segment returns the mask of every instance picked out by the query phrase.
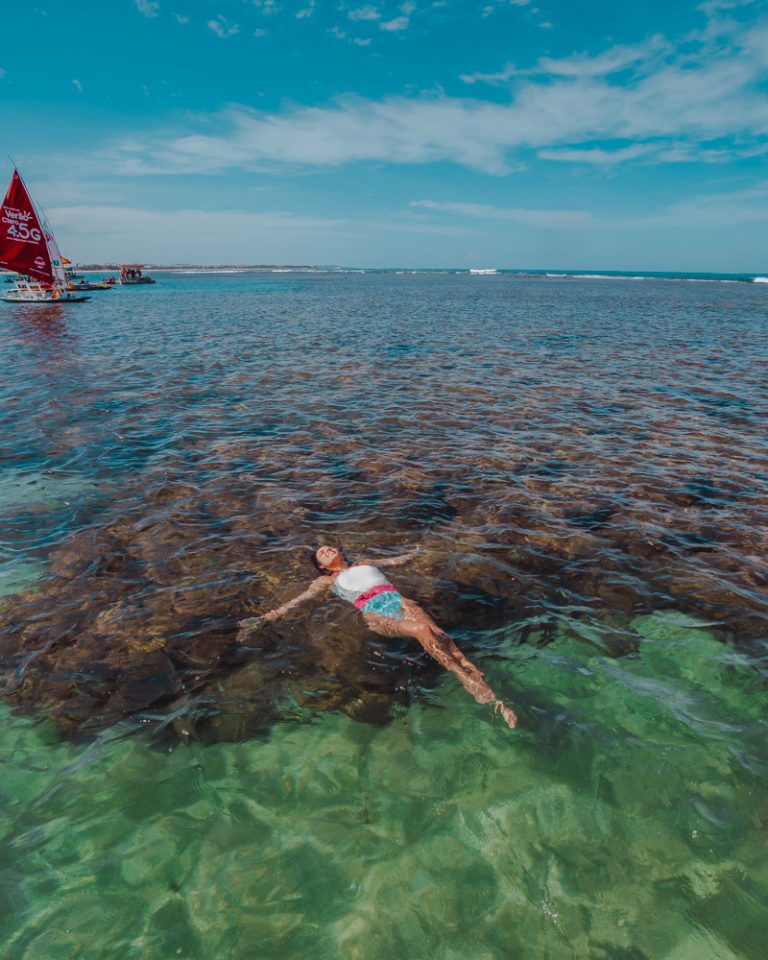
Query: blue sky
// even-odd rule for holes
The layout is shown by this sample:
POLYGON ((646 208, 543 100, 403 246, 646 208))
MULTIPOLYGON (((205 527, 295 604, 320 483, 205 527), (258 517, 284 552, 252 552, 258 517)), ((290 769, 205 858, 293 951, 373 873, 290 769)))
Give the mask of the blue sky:
POLYGON ((768 269, 768 0, 649 1, 629 5, 606 0, 236 0, 30 0, 3 13, 5 43, 0 48, 1 154, 13 156, 53 225, 64 254, 74 259, 217 263, 315 263, 363 266, 655 269, 767 273, 768 269))

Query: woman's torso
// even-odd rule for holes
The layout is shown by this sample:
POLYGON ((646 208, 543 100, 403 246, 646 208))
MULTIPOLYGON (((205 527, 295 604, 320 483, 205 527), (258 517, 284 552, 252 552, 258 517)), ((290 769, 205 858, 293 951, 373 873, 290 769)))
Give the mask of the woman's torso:
POLYGON ((352 604, 361 596, 376 587, 390 584, 384 575, 377 567, 365 564, 351 566, 340 572, 335 578, 333 590, 338 596, 352 604))

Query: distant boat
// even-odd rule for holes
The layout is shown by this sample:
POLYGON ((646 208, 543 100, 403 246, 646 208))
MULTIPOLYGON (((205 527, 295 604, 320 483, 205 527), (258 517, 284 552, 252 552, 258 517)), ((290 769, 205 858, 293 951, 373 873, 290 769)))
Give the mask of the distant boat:
POLYGON ((99 281, 80 280, 72 284, 71 289, 82 291, 108 290, 114 287, 114 281, 111 282, 106 280, 99 281))
POLYGON ((77 281, 83 281, 84 279, 83 275, 76 272, 75 268, 71 261, 62 256, 61 259, 67 281, 73 284, 77 281))
POLYGON ((99 281, 88 280, 81 274, 77 272, 72 262, 66 258, 62 256, 61 260, 68 283, 69 289, 77 291, 91 291, 96 290, 111 289, 114 284, 114 279, 99 281))
POLYGON ((120 272, 119 283, 123 285, 142 285, 155 283, 155 279, 143 274, 143 265, 137 264, 124 264, 119 266, 120 272))
POLYGON ((498 273, 498 270, 495 268, 470 268, 469 273, 473 275, 494 275, 498 273))
POLYGON ((14 170, 0 213, 0 266, 18 274, 15 285, 1 296, 3 300, 20 303, 45 303, 78 302, 90 299, 74 291, 67 280, 57 244, 49 225, 34 205, 18 170, 14 170))

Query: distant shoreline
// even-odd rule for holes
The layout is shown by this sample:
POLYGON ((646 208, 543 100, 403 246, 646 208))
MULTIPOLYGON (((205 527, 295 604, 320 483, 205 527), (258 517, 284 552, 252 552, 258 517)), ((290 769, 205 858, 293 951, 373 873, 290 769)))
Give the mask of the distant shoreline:
MULTIPOLYGON (((185 274, 226 274, 252 272, 275 273, 307 273, 322 274, 333 273, 378 274, 473 275, 479 282, 501 276, 525 279, 578 280, 661 280, 680 281, 761 283, 768 284, 768 267, 763 274, 749 273, 718 273, 695 271, 632 271, 573 269, 540 269, 453 267, 437 268, 412 268, 356 267, 329 265, 284 264, 235 264, 217 265, 195 264, 142 264, 144 271, 185 274)), ((74 266, 76 270, 87 272, 117 272, 120 265, 111 263, 79 263, 74 266)))

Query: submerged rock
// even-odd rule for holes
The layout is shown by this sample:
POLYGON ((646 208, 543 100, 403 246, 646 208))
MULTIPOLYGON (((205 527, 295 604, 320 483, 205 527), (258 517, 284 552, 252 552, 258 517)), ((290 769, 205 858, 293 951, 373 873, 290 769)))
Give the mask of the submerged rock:
POLYGON ((263 488, 255 495, 224 483, 214 487, 162 486, 118 514, 119 518, 77 533, 51 555, 48 575, 32 590, 10 597, 0 612, 0 673, 3 695, 18 709, 50 715, 64 735, 77 736, 135 715, 167 729, 166 716, 179 736, 213 739, 249 736, 264 730, 287 710, 341 709, 366 722, 383 722, 398 704, 406 703, 413 663, 371 664, 364 651, 366 631, 340 602, 321 611, 307 607, 305 620, 290 618, 261 630, 252 645, 236 643, 237 620, 296 594, 313 575, 304 550, 285 552, 284 537, 299 535, 307 512, 283 487, 263 488))
MULTIPOLYGON (((0 693, 19 710, 50 715, 64 735, 77 736, 132 716, 185 738, 211 740, 258 735, 279 718, 339 709, 364 722, 381 723, 408 702, 413 688, 443 676, 408 640, 393 657, 341 601, 310 605, 260 631, 251 644, 236 643, 237 621, 297 595, 315 574, 307 562, 307 548, 325 539, 342 544, 351 558, 391 555, 418 541, 423 551, 414 562, 390 574, 402 591, 424 605, 472 655, 472 636, 519 623, 519 636, 545 643, 559 617, 582 619, 588 639, 594 625, 609 624, 599 649, 614 657, 633 651, 633 641, 620 623, 649 610, 672 606, 713 619, 747 645, 763 634, 768 613, 762 562, 768 542, 761 506, 754 497, 740 514, 736 512, 737 481, 714 471, 720 451, 713 446, 686 475, 660 434, 644 428, 631 442, 606 431, 599 441, 622 450, 595 465, 589 430, 577 423, 548 443, 546 430, 529 437, 520 419, 518 446, 505 439, 487 449, 473 439, 472 425, 501 423, 491 395, 480 389, 461 393, 461 409, 432 419, 433 434, 405 432, 402 409, 378 411, 379 446, 373 450, 365 434, 340 433, 333 408, 326 421, 316 415, 277 448, 255 440, 184 440, 162 470, 156 465, 124 497, 50 553, 46 577, 0 605, 0 693), (638 450, 656 458, 653 470, 638 467, 638 450)), ((553 400, 537 385, 527 397, 527 416, 551 417, 553 400)), ((343 375, 335 389, 354 391, 358 385, 343 375)), ((349 408, 349 426, 361 415, 349 408)))

